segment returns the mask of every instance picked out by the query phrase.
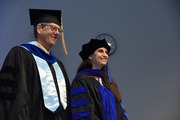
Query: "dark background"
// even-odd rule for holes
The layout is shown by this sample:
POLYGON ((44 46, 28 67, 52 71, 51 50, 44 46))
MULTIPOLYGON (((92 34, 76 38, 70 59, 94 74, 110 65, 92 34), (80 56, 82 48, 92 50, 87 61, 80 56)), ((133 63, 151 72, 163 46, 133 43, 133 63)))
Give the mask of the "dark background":
POLYGON ((90 1, 82 0, 1 0, 0 3, 0 53, 0 67, 2 65, 6 55, 11 48, 22 43, 34 40, 33 32, 33 28, 30 24, 28 8, 62 9, 62 14, 65 34, 65 38, 68 51, 68 56, 64 54, 60 40, 58 41, 56 46, 52 49, 54 54, 64 63, 71 82, 74 77, 81 60, 78 54, 81 49, 81 45, 102 33, 107 33, 111 35, 116 39, 117 45, 116 51, 110 57, 109 66, 112 75, 119 87, 123 98, 123 102, 129 115, 131 120, 179 120, 180 118, 179 112, 180 112, 180 49, 180 2, 177 0, 88 0, 90 1))

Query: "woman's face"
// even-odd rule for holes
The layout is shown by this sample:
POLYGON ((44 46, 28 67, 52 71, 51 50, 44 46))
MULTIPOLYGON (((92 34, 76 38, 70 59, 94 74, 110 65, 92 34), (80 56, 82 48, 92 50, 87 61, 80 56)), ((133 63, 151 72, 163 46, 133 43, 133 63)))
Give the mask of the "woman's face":
POLYGON ((100 69, 104 66, 105 66, 108 61, 108 57, 109 58, 107 49, 103 47, 99 48, 98 48, 93 54, 89 56, 89 58, 92 64, 92 68, 96 69, 100 69))

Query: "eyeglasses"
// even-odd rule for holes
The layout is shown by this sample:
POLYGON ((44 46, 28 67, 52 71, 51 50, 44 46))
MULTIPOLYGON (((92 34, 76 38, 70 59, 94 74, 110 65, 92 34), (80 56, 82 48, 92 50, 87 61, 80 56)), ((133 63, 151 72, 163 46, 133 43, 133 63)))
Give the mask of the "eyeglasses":
POLYGON ((49 26, 53 32, 57 32, 58 31, 60 33, 64 32, 63 31, 63 30, 56 27, 52 25, 46 24, 42 24, 41 23, 42 27, 47 26, 49 26))

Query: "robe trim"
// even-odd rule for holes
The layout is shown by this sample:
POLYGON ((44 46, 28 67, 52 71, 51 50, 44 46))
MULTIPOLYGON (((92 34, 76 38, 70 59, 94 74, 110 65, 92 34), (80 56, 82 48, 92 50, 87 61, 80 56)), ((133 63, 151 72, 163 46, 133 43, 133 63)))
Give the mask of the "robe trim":
POLYGON ((50 51, 50 55, 46 53, 41 49, 38 46, 36 41, 32 41, 27 44, 23 44, 20 46, 26 49, 31 52, 36 62, 40 78, 42 91, 43 91, 43 95, 44 103, 47 108, 52 111, 54 111, 58 108, 60 104, 58 99, 58 95, 54 81, 54 79, 51 71, 49 67, 48 63, 52 64, 55 71, 55 72, 60 93, 60 100, 62 105, 65 110, 67 106, 67 98, 66 85, 64 76, 60 67, 56 61, 56 59, 52 54, 50 51))
POLYGON ((71 107, 74 108, 81 106, 87 105, 89 102, 89 100, 85 98, 83 99, 79 99, 71 102, 71 107))
MULTIPOLYGON (((37 56, 33 55, 37 64, 38 69, 40 77, 41 85, 43 93, 43 97, 45 106, 50 110, 54 112, 59 106, 60 104, 58 98, 58 96, 54 81, 51 70, 50 69, 46 61, 42 59, 37 56)), ((66 85, 65 80, 62 71, 56 61, 53 65, 57 79, 58 87, 60 88, 58 88, 60 92, 60 100, 62 105, 64 109, 67 107, 67 102, 66 85)))
POLYGON ((48 54, 40 48, 39 49, 38 45, 36 41, 33 41, 28 43, 22 44, 21 45, 21 46, 26 48, 27 49, 32 53, 37 56, 43 59, 49 63, 51 63, 51 64, 56 62, 56 58, 52 53, 50 50, 50 54, 48 54))
POLYGON ((79 94, 85 93, 87 90, 88 89, 84 86, 82 87, 76 88, 71 90, 71 96, 73 96, 79 94))
POLYGON ((116 106, 115 102, 115 98, 112 92, 107 89, 106 88, 102 86, 99 86, 97 87, 100 93, 102 102, 103 109, 105 118, 105 120, 118 120, 117 117, 116 106))
POLYGON ((81 112, 77 112, 72 114, 72 120, 79 120, 84 118, 84 119, 89 117, 90 116, 90 112, 88 111, 83 111, 81 112))

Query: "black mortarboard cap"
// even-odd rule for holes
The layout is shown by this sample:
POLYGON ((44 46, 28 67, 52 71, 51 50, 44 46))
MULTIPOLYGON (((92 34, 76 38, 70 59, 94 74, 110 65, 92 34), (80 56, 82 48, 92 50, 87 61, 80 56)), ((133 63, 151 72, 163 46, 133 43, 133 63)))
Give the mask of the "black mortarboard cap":
POLYGON ((30 21, 31 25, 36 26, 37 24, 42 22, 47 23, 55 23, 61 26, 61 10, 56 10, 40 9, 29 9, 30 21))
POLYGON ((101 39, 91 39, 90 42, 83 45, 82 44, 82 49, 79 54, 82 59, 83 60, 87 59, 90 55, 94 53, 94 50, 95 52, 98 48, 103 47, 107 49, 107 50, 109 54, 110 49, 111 49, 109 45, 107 43, 105 39, 99 40, 101 39))
MULTIPOLYGON (((39 23, 55 23, 59 25, 59 27, 60 25, 62 30, 63 30, 62 19, 61 14, 61 10, 57 10, 43 9, 29 9, 30 20, 30 24, 34 26, 35 26, 39 23)), ((64 38, 64 30, 61 34, 62 38, 62 43, 64 51, 66 55, 68 54, 67 51, 64 38)))

